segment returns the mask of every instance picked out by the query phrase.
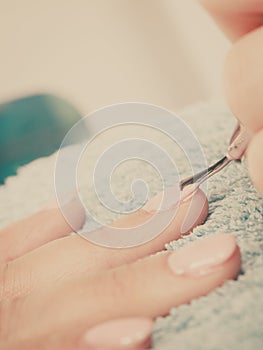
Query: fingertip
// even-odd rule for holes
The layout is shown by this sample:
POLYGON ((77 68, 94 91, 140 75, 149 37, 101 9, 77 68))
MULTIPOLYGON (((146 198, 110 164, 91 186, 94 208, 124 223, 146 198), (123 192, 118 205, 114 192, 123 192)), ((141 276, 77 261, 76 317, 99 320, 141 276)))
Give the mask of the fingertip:
POLYGON ((58 203, 56 197, 54 197, 50 199, 44 206, 42 210, 44 211, 48 210, 57 209, 59 208, 58 203))
MULTIPOLYGON (((211 291, 220 286, 227 280, 236 278, 240 270, 241 261, 239 248, 236 242, 234 234, 216 234, 203 238, 199 238, 183 247, 172 252, 165 252, 141 260, 124 268, 115 270, 114 278, 110 279, 109 281, 118 285, 115 301, 119 299, 120 294, 129 301, 124 304, 120 304, 121 311, 136 313, 146 316, 155 317, 159 315, 166 315, 172 307, 187 303, 196 298, 207 295, 211 291), (134 298, 135 295, 140 296, 139 298, 134 298), (169 286, 169 288, 164 288, 164 286, 169 286)), ((116 285, 113 289, 116 291, 116 285)))
POLYGON ((85 210, 82 204, 78 198, 76 197, 69 197, 66 202, 62 203, 58 202, 57 198, 53 198, 47 203, 43 209, 43 211, 47 211, 56 210, 56 212, 63 215, 65 220, 71 227, 74 231, 78 230, 84 225, 86 216, 85 214, 85 210))
POLYGON ((186 212, 184 220, 181 226, 181 234, 185 235, 186 234, 190 232, 193 228, 203 223, 205 220, 207 216, 208 212, 208 201, 206 196, 204 192, 199 188, 190 199, 186 202, 188 206, 188 208, 186 212))
POLYGON ((263 195, 263 175, 262 177, 263 171, 263 155, 262 151, 263 147, 263 129, 262 129, 256 133, 250 143, 247 152, 248 167, 251 178, 257 190, 263 195))
POLYGON ((153 326, 153 322, 152 319, 145 317, 128 317, 126 318, 114 319, 97 325, 89 329, 84 335, 81 340, 82 349, 99 350, 103 349, 106 350, 142 350, 150 347, 151 339, 151 334, 153 326))

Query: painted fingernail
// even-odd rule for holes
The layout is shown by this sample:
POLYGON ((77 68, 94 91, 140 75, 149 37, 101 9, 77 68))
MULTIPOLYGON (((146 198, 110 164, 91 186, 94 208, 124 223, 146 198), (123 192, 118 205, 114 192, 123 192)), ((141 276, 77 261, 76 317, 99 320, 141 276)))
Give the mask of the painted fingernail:
POLYGON ((54 196, 51 200, 47 202, 43 209, 43 210, 58 209, 58 208, 66 206, 73 203, 74 202, 76 202, 78 198, 78 194, 74 194, 72 191, 72 193, 68 193, 60 194, 59 197, 59 202, 56 196, 54 196))
POLYGON ((149 213, 155 213, 158 211, 165 211, 174 208, 179 205, 181 193, 180 192, 179 184, 177 184, 172 187, 168 188, 154 196, 142 207, 142 209, 149 213))
POLYGON ((141 350, 146 349, 150 347, 151 339, 151 334, 153 326, 153 321, 148 318, 135 317, 131 318, 128 318, 112 320, 98 325, 88 330, 82 339, 81 344, 91 350, 141 350))
POLYGON ((180 202, 185 202, 192 198, 198 189, 199 187, 199 185, 195 183, 193 184, 187 185, 182 191, 180 202))
POLYGON ((234 235, 230 234, 218 234, 203 238, 202 238, 190 243, 181 249, 172 253, 168 258, 168 264, 173 273, 177 275, 186 275, 196 277, 202 276, 211 273, 230 258, 231 258, 238 247, 237 247, 234 235))
POLYGON ((54 198, 52 199, 46 203, 46 204, 43 208, 43 210, 47 210, 58 209, 59 207, 57 201, 57 200, 58 199, 54 198))
POLYGON ((63 203, 58 203, 57 199, 55 198, 48 202, 47 205, 43 208, 43 212, 44 211, 55 209, 60 209, 65 218, 72 228, 73 230, 77 230, 81 228, 85 222, 86 214, 85 215, 85 210, 80 200, 75 196, 64 196, 63 201, 63 203))
POLYGON ((183 222, 180 229, 181 234, 183 235, 187 233, 193 229, 196 225, 202 221, 202 217, 206 216, 204 212, 204 207, 208 205, 206 197, 202 191, 198 191, 193 194, 191 194, 192 198, 188 208, 187 209, 183 222))

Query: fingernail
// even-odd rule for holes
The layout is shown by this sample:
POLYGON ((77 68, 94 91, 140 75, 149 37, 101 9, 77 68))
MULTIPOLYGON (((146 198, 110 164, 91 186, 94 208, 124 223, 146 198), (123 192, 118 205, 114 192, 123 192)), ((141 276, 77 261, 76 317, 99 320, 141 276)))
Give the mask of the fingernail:
POLYGON ((133 318, 129 318, 112 320, 98 325, 88 330, 85 334, 81 341, 81 345, 86 346, 88 349, 93 350, 142 350, 150 347, 151 339, 151 334, 153 326, 153 321, 148 318, 135 317, 133 318))
POLYGON ((142 210, 153 214, 157 212, 166 211, 175 207, 179 205, 181 193, 180 191, 179 184, 177 184, 172 187, 168 188, 154 196, 142 207, 142 210))
POLYGON ((230 234, 217 234, 204 238, 198 239, 179 250, 172 253, 168 258, 168 264, 173 273, 177 275, 184 275, 196 277, 202 276, 211 273, 230 258, 234 253, 237 247, 234 235, 230 234))
POLYGON ((182 190, 181 201, 181 202, 185 202, 187 201, 194 196, 194 195, 199 188, 199 185, 195 183, 193 184, 188 185, 182 190))
POLYGON ((64 196, 63 201, 63 203, 58 203, 57 199, 53 199, 49 202, 47 204, 43 209, 43 211, 45 211, 55 209, 60 209, 63 215, 72 228, 74 230, 78 230, 82 227, 85 222, 86 216, 85 210, 81 202, 78 197, 74 196, 64 196))
POLYGON ((70 194, 68 193, 64 193, 59 196, 59 203, 56 196, 54 196, 51 200, 47 202, 43 209, 44 210, 58 209, 58 208, 66 206, 75 201, 76 201, 77 197, 78 196, 72 193, 70 194))
POLYGON ((46 203, 46 205, 44 206, 42 210, 48 210, 55 209, 59 208, 57 201, 57 200, 58 199, 54 198, 52 199, 46 203))
MULTIPOLYGON (((180 230, 181 234, 183 235, 187 233, 191 230, 196 226, 196 223, 200 223, 202 215, 203 217, 204 215, 204 206, 206 205, 207 201, 206 197, 202 191, 197 191, 190 195, 192 198, 186 213, 182 224, 180 230)), ((189 200, 189 195, 188 198, 189 200)))

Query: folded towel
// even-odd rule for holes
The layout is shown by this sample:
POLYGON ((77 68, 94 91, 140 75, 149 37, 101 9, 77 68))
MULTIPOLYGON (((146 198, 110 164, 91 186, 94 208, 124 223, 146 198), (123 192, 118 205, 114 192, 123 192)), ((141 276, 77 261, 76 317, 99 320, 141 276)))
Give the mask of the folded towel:
MULTIPOLYGON (((186 349, 218 350, 227 349, 263 349, 263 226, 262 215, 263 211, 262 200, 253 187, 247 173, 246 162, 230 164, 224 171, 209 180, 207 193, 210 207, 207 221, 181 240, 168 243, 166 249, 177 249, 188 242, 202 236, 206 236, 223 232, 235 234, 242 253, 242 271, 236 281, 229 281, 208 295, 195 300, 189 304, 173 308, 169 316, 157 319, 153 336, 153 348, 163 350, 186 349)), ((49 198, 54 194, 53 173, 56 154, 49 157, 39 159, 20 169, 17 176, 8 178, 5 185, 0 187, 1 209, 0 226, 4 225, 40 209, 49 198)), ((224 104, 216 102, 211 102, 192 106, 179 113, 196 134, 203 148, 209 163, 219 159, 223 154, 235 123, 231 114, 224 104)), ((114 177, 115 185, 114 189, 116 194, 122 196, 122 188, 127 184, 127 170, 124 166, 121 172, 114 177)), ((185 164, 185 158, 177 159, 177 165, 183 175, 187 175, 188 169, 185 164)), ((94 213, 104 212, 98 203, 94 201, 94 213)), ((172 184, 175 175, 172 170, 168 177, 172 184)), ((136 166, 136 172, 140 173, 140 167, 136 166)), ((90 229, 88 219, 85 227, 90 229)), ((149 183, 154 183, 153 179, 149 178, 149 183)), ((85 193, 89 194, 89 190, 85 189, 85 193)), ((109 217, 104 220, 113 219, 109 217)))

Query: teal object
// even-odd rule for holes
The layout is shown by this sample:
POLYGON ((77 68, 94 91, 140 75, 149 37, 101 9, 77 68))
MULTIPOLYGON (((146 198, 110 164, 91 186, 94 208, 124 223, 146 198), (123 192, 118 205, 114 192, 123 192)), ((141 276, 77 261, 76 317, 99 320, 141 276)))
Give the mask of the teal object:
POLYGON ((62 141, 66 134, 70 129, 81 117, 80 113, 70 104, 64 100, 55 96, 49 95, 34 95, 6 103, 0 105, 0 183, 3 184, 6 177, 16 174, 18 167, 26 164, 37 158, 50 155, 59 148, 62 141))

